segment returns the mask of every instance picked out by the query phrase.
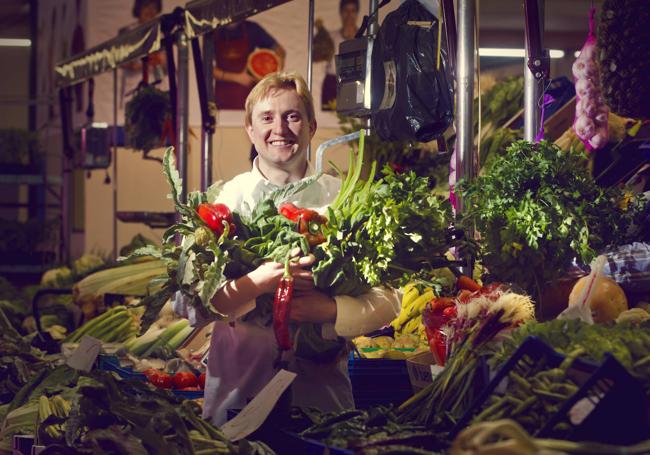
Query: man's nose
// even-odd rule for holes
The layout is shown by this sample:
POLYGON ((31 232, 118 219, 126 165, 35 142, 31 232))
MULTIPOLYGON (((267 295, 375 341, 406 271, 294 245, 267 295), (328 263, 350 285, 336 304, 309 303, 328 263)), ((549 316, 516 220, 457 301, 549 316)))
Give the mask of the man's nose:
POLYGON ((274 119, 272 127, 273 127, 273 132, 279 134, 283 133, 286 129, 286 125, 287 123, 285 119, 280 116, 279 116, 274 119))

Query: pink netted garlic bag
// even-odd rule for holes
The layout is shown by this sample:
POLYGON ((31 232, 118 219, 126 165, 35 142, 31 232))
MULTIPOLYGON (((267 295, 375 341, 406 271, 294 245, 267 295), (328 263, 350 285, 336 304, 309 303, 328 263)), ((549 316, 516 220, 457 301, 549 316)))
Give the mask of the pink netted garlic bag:
POLYGON ((576 95, 576 109, 573 127, 576 134, 585 145, 586 149, 590 151, 597 150, 607 144, 608 138, 608 119, 609 109, 605 103, 601 91, 597 61, 596 37, 594 30, 594 20, 595 8, 591 7, 590 11, 589 26, 589 33, 578 57, 574 63, 572 69, 575 83, 576 95))

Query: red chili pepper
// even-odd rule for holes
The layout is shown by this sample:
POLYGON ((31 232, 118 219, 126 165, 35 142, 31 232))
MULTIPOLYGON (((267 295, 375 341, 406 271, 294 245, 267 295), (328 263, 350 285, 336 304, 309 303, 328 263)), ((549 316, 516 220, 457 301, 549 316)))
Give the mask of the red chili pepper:
POLYGON ((292 349, 292 344, 289 331, 289 320, 290 306, 293 292, 294 280, 288 268, 288 261, 285 267, 285 273, 283 277, 280 281, 276 290, 273 308, 273 323, 274 333, 281 351, 292 349))
POLYGON ((188 387, 196 387, 198 383, 197 377, 192 373, 188 371, 182 371, 176 373, 173 377, 174 388, 181 389, 188 387))
POLYGON ((460 275, 457 280, 457 290, 468 290, 472 292, 478 291, 482 288, 478 283, 471 278, 464 275, 460 275))
POLYGON ((219 236, 223 234, 225 228, 224 226, 224 222, 229 226, 230 234, 231 235, 235 232, 235 227, 230 209, 224 204, 215 204, 203 203, 198 206, 197 211, 201 219, 205 222, 207 226, 219 236))

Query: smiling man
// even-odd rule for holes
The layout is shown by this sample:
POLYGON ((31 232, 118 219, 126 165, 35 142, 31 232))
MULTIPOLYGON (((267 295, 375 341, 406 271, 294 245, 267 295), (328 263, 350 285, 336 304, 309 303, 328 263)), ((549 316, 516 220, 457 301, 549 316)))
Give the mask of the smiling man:
MULTIPOLYGON (((268 303, 284 273, 284 264, 267 262, 241 278, 227 282, 216 294, 212 303, 219 312, 228 315, 228 321, 216 321, 212 334, 205 391, 204 416, 218 425, 224 423, 227 409, 240 409, 268 383, 277 371, 274 362, 278 357, 278 348, 271 325, 272 317, 268 303)), ((253 88, 246 101, 245 129, 259 154, 254 161, 251 170, 226 183, 216 202, 227 204, 230 209, 246 215, 273 190, 309 176, 312 172, 307 159, 307 148, 316 130, 313 102, 304 80, 295 73, 275 73, 264 78, 253 88)), ((383 288, 376 288, 359 297, 339 296, 333 298, 314 289, 313 276, 308 269, 314 257, 302 257, 292 268, 294 287, 290 317, 293 322, 309 322, 317 324, 324 339, 334 340, 338 337, 354 337, 377 329, 389 323, 399 313, 400 299, 396 292, 383 288)), ((326 412, 354 407, 351 386, 347 371, 345 344, 338 338, 332 358, 306 358, 289 351, 288 369, 298 374, 292 385, 293 405, 306 407, 316 407, 326 412)), ((289 200, 300 207, 322 210, 335 199, 340 187, 340 179, 325 175, 289 200)), ((176 311, 187 317, 194 318, 178 293, 175 304, 176 311)))

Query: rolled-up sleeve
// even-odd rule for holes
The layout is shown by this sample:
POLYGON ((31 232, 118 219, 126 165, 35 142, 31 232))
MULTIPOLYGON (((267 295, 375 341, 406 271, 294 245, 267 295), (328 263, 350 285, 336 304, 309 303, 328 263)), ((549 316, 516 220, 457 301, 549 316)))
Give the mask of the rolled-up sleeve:
POLYGON ((401 303, 401 298, 398 290, 384 287, 375 287, 368 292, 357 297, 345 296, 336 296, 337 314, 334 330, 338 336, 350 338, 365 334, 379 329, 390 323, 399 314, 401 303))

